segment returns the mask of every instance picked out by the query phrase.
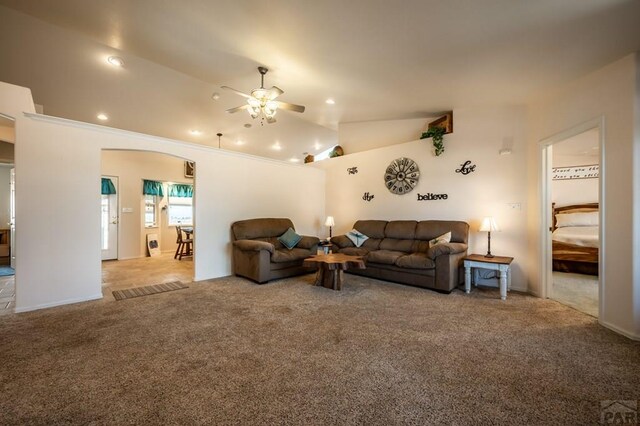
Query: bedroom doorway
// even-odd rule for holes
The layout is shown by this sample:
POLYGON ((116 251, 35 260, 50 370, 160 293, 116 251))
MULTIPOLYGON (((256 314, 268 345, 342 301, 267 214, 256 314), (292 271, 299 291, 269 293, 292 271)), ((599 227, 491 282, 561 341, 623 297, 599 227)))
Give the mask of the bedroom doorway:
POLYGON ((602 228, 600 224, 603 207, 601 203, 601 167, 603 155, 602 148, 601 127, 599 123, 587 123, 557 136, 547 141, 543 148, 544 177, 543 182, 543 227, 545 236, 542 241, 545 249, 543 277, 545 281, 546 297, 573 308, 591 316, 598 317, 600 313, 602 286, 600 267, 602 256, 602 228))

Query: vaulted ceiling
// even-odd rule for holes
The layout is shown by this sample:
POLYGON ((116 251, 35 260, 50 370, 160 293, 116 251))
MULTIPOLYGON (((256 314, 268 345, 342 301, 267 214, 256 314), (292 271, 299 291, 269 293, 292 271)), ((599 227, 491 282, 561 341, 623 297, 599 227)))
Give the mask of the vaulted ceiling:
POLYGON ((44 106, 45 113, 96 123, 99 111, 110 115, 106 125, 217 146, 216 133, 223 132, 222 147, 279 159, 302 158, 302 152, 315 152, 336 143, 338 123, 346 122, 426 117, 440 111, 479 105, 521 104, 535 94, 585 74, 640 48, 640 2, 636 0, 547 0, 525 1, 501 0, 403 0, 243 1, 71 0, 0 0, 0 36, 0 80, 32 88, 35 101, 44 106), (259 85, 257 69, 260 64, 269 68, 265 86, 277 85, 284 90, 281 100, 308 106, 304 115, 279 110, 276 124, 262 126, 243 112, 229 116, 224 110, 244 103, 242 98, 220 89, 223 84, 247 92, 259 85), (122 56, 126 66, 117 69, 105 62, 109 55, 122 56), (193 128, 204 132, 197 137, 189 133, 193 128), (221 95, 218 101, 210 98, 215 91, 221 95), (336 105, 324 103, 330 97, 336 105), (281 149, 272 149, 276 141, 281 149))

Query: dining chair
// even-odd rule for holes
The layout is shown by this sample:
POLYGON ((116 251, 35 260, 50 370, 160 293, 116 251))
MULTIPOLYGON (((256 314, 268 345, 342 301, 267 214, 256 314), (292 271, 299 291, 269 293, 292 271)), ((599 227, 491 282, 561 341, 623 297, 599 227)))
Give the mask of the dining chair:
POLYGON ((182 260, 182 257, 188 257, 193 255, 192 245, 194 240, 190 238, 184 238, 182 228, 180 225, 176 225, 177 239, 177 247, 175 255, 174 254, 174 259, 182 260))

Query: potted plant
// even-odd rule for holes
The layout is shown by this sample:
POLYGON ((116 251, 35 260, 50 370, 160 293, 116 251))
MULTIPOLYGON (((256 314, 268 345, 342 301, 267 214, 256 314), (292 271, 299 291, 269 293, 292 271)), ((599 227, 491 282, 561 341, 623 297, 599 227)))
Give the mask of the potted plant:
POLYGON ((439 126, 434 126, 429 128, 426 132, 422 133, 421 139, 430 138, 431 136, 435 150, 435 155, 437 156, 441 155, 444 151, 443 137, 446 132, 446 128, 439 126))

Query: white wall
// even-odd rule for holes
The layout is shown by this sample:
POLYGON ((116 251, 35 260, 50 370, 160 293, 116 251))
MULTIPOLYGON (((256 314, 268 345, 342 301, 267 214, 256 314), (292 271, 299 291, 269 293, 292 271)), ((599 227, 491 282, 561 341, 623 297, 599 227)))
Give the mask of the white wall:
POLYGON ((637 251, 640 237, 638 219, 634 220, 634 201, 637 216, 638 181, 637 172, 638 163, 634 163, 634 158, 638 159, 640 147, 637 124, 637 83, 638 75, 637 58, 635 54, 626 57, 595 72, 540 97, 529 104, 528 133, 528 181, 529 209, 528 231, 530 244, 529 253, 531 275, 530 288, 535 294, 543 295, 544 291, 540 286, 541 245, 540 234, 542 225, 540 196, 541 168, 541 141, 591 120, 604 117, 605 160, 601 167, 601 177, 604 181, 604 199, 599 200, 605 205, 603 225, 605 230, 603 273, 600 278, 604 283, 603 308, 599 320, 602 324, 634 338, 640 338, 640 274, 636 272, 640 266, 640 258, 637 251))
POLYGON ((56 118, 29 114, 17 117, 16 166, 17 248, 16 293, 16 311, 24 311, 101 297, 100 202, 101 153, 103 149, 151 150, 196 161, 195 214, 195 280, 202 280, 231 274, 230 224, 237 220, 258 217, 290 217, 301 233, 314 235, 321 231, 320 224, 325 213, 324 204, 325 175, 323 171, 166 139, 56 118))
POLYGON ((416 140, 421 136, 422 132, 426 131, 429 122, 434 120, 439 117, 427 118, 373 121, 340 123, 338 129, 338 141, 346 153, 350 154, 387 146, 416 140))
POLYGON ((454 133, 444 136, 445 152, 439 157, 434 157, 431 139, 414 141, 313 163, 313 167, 324 168, 327 172, 326 214, 335 216, 334 235, 349 231, 357 219, 408 220, 440 219, 467 221, 470 225, 470 253, 486 253, 487 234, 477 232, 483 216, 494 216, 503 231, 492 233, 492 253, 514 257, 513 288, 527 290, 526 275, 527 242, 526 225, 526 173, 524 108, 510 107, 454 110, 454 133), (398 157, 408 157, 418 164, 421 174, 418 186, 407 195, 394 195, 385 188, 383 176, 387 165, 398 157), (417 201, 417 194, 430 193, 448 193, 448 200, 428 201, 417 201), (465 176, 455 172, 468 159, 476 165, 476 171, 465 176), (513 154, 509 155, 498 155, 505 139, 511 141, 513 154), (375 196, 369 203, 361 198, 366 191, 375 196), (346 168, 358 166, 358 174, 349 175, 346 168), (521 210, 511 209, 508 203, 521 203, 521 210))
POLYGON ((119 228, 118 259, 127 259, 147 256, 146 239, 146 234, 158 234, 160 249, 165 252, 176 250, 176 237, 175 226, 168 226, 168 211, 161 208, 167 204, 167 190, 164 198, 159 201, 159 222, 156 228, 144 228, 144 199, 142 193, 143 179, 167 182, 193 184, 193 178, 184 178, 184 160, 173 156, 148 152, 103 150, 102 155, 102 174, 119 177, 117 193, 120 213, 119 228), (133 212, 123 212, 122 208, 132 208, 133 212))

